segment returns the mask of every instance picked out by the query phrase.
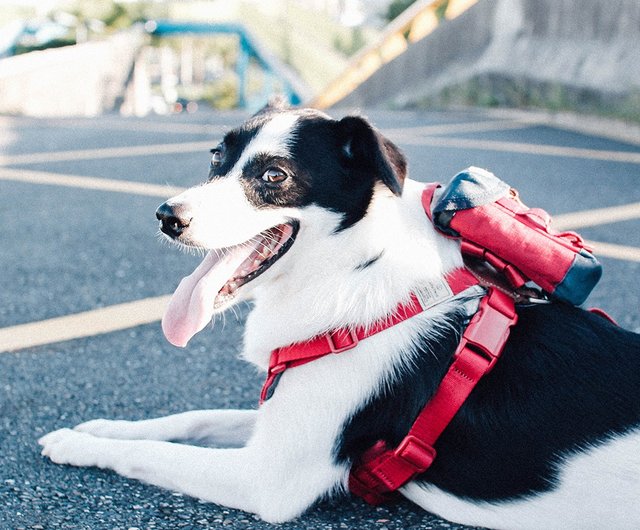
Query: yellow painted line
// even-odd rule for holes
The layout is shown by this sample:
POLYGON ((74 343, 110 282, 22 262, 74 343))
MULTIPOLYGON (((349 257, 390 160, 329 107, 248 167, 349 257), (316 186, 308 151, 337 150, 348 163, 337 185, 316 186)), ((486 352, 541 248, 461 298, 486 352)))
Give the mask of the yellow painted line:
POLYGON ((215 142, 209 141, 194 142, 159 144, 78 150, 46 152, 26 154, 0 156, 0 165, 10 165, 57 162, 61 161, 116 158, 142 156, 150 156, 207 151, 215 142))
POLYGON ((559 146, 543 144, 537 144, 484 140, 438 137, 423 137, 403 136, 396 139, 400 144, 465 149, 486 150, 504 152, 511 152, 527 154, 587 159, 627 163, 640 164, 640 152, 611 151, 559 146))
POLYGON ((450 0, 445 13, 445 18, 449 20, 453 19, 460 15, 469 8, 475 4, 479 0, 460 0, 452 1, 450 0))
POLYGON ((86 337, 108 333, 154 322, 160 320, 170 296, 161 296, 106 307, 75 314, 10 327, 0 328, 0 352, 6 352, 86 337))
POLYGON ((532 127, 533 125, 529 123, 506 120, 490 121, 468 122, 442 124, 412 127, 383 129, 383 132, 388 136, 404 138, 408 135, 434 135, 455 133, 476 132, 510 130, 532 127))
POLYGON ((553 216, 553 226, 559 230, 570 230, 587 227, 618 222, 631 220, 640 219, 640 202, 630 204, 582 211, 556 215, 553 216))
MULTIPOLYGON (((47 320, 3 328, 0 328, 0 353, 8 352, 70 340, 99 335, 159 321, 170 298, 171 297, 167 295, 110 306, 81 313, 54 318, 47 320)), ((628 261, 640 262, 640 248, 595 241, 589 241, 597 256, 601 256, 628 261)))
POLYGON ((601 256, 627 261, 640 262, 640 248, 595 241, 587 241, 587 244, 593 247, 596 257, 601 256))
MULTIPOLYGON (((75 314, 10 327, 0 328, 0 353, 8 352, 113 332, 159 321, 170 298, 170 294, 106 307, 75 314)), ((596 255, 627 261, 640 262, 640 248, 593 241, 587 243, 594 248, 596 255)))
POLYGON ((23 170, 4 168, 0 168, 0 180, 15 181, 33 184, 50 185, 123 193, 168 198, 185 190, 177 187, 111 179, 81 176, 65 175, 41 171, 23 170))

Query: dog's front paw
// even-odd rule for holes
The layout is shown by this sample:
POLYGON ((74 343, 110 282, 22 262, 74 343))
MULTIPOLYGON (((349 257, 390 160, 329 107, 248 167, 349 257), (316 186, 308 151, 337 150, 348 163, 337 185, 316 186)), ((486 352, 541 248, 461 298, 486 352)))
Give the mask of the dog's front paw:
POLYGON ((128 439, 133 438, 131 431, 130 433, 133 422, 120 420, 95 419, 80 424, 73 428, 76 431, 86 433, 97 437, 115 439, 128 439))
POLYGON ((57 464, 64 464, 81 467, 88 467, 93 466, 106 467, 104 460, 106 455, 102 447, 100 439, 89 434, 69 429, 61 429, 52 432, 39 439, 38 442, 43 448, 41 454, 51 459, 51 461, 57 464))

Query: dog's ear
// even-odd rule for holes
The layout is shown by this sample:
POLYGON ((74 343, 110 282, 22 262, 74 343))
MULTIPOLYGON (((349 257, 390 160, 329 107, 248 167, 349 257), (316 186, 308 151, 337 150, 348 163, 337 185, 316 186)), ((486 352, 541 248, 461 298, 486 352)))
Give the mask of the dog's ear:
POLYGON ((288 100, 281 94, 277 94, 270 97, 266 105, 261 109, 254 114, 254 117, 262 114, 271 112, 276 111, 281 111, 286 110, 290 108, 288 100))
POLYGON ((366 119, 356 116, 348 116, 338 122, 339 134, 343 154, 350 166, 373 172, 396 196, 401 195, 407 170, 406 159, 398 147, 370 125, 366 119))

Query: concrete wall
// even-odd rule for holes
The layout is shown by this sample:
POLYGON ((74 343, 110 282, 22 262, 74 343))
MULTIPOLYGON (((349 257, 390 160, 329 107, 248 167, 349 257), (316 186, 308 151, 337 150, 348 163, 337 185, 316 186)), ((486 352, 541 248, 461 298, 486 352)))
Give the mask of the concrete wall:
POLYGON ((121 95, 138 49, 142 41, 142 33, 137 30, 115 35, 103 41, 96 41, 72 46, 29 53, 0 60, 0 113, 25 115, 37 117, 94 116, 114 108, 117 99, 121 95))
POLYGON ((406 52, 379 70, 336 106, 400 107, 442 102, 488 104, 537 104, 561 108, 600 107, 605 109, 609 106, 613 115, 640 113, 640 2, 636 0, 482 0, 460 16, 443 24, 427 37, 411 46, 406 52))

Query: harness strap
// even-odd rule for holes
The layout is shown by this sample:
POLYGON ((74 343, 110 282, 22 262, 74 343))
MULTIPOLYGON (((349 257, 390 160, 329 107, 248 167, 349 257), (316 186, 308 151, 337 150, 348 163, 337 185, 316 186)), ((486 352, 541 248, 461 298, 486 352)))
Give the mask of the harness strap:
POLYGON ((433 197, 437 189, 441 186, 439 182, 432 182, 426 184, 423 190, 421 198, 422 205, 425 212, 430 221, 433 223, 433 218, 431 208, 433 197))
POLYGON ((389 499, 389 494, 428 469, 436 456, 435 443, 459 410, 480 379, 490 371, 501 354, 512 326, 518 321, 514 302, 511 297, 495 289, 490 289, 489 293, 481 300, 479 309, 470 322, 454 355, 453 361, 434 395, 419 414, 407 435, 395 449, 389 449, 383 440, 378 442, 361 456, 361 460, 352 466, 349 478, 349 490, 371 504, 379 504, 389 499))
MULTIPOLYGON (((271 353, 267 376, 260 395, 260 405, 270 398, 281 375, 286 369, 296 367, 313 361, 329 354, 338 354, 356 347, 358 342, 393 326, 420 313, 429 307, 415 292, 408 302, 398 306, 392 315, 368 327, 341 328, 315 337, 305 342, 301 342, 275 349, 271 353)), ((449 273, 445 278, 453 297, 472 286, 480 284, 478 280, 467 269, 459 268, 449 273)))

